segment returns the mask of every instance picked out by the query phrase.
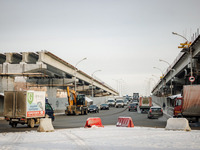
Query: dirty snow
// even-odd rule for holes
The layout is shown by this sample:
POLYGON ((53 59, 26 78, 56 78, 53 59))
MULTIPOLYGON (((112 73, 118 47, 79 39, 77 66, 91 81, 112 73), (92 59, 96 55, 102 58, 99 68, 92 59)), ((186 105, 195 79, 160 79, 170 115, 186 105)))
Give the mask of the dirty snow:
POLYGON ((191 132, 179 131, 168 131, 164 129, 160 128, 155 128, 137 127, 131 128, 110 126, 106 126, 103 128, 81 128, 69 129, 55 130, 55 132, 43 132, 43 133, 35 131, 27 132, 5 133, 0 133, 0 149, 3 150, 15 149, 26 150, 44 150, 42 149, 55 150, 65 149, 74 150, 86 150, 121 150, 131 149, 140 150, 154 150, 158 149, 169 150, 175 149, 186 150, 200 150, 200 131, 196 130, 192 130, 191 132))

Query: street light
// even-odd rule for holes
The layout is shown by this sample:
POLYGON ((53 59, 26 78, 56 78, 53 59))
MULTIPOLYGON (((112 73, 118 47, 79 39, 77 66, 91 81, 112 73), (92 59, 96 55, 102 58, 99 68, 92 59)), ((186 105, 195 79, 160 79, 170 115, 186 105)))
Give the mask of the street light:
POLYGON ((163 78, 163 74, 164 75, 162 70, 160 68, 154 67, 152 68, 160 70, 162 74, 162 78, 163 78))
POLYGON ((175 70, 173 69, 172 68, 172 67, 169 62, 168 62, 164 60, 160 59, 158 60, 164 62, 168 64, 170 68, 170 75, 171 76, 170 79, 171 77, 170 82, 171 96, 172 94, 172 70, 175 70))
MULTIPOLYGON (((188 46, 189 50, 190 54, 189 52, 190 56, 190 67, 191 73, 191 77, 193 77, 192 63, 192 50, 191 46, 188 46)), ((177 33, 173 32, 171 33, 178 36, 179 36, 183 38, 188 42, 188 39, 181 35, 177 33)), ((192 85, 192 82, 191 83, 192 85)))
POLYGON ((86 57, 82 59, 76 63, 75 68, 75 93, 76 91, 76 77, 78 69, 77 70, 77 65, 84 60, 88 59, 86 57))
POLYGON ((179 36, 183 38, 187 41, 188 41, 187 38, 175 32, 172 32, 172 34, 179 36))
POLYGON ((102 70, 97 70, 93 72, 92 75, 92 97, 94 97, 93 88, 93 82, 94 78, 93 77, 96 72, 100 71, 102 70))

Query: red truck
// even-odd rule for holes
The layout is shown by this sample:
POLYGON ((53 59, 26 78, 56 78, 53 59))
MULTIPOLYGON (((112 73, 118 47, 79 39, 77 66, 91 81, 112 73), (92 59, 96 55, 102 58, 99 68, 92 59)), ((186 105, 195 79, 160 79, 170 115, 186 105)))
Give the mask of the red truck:
POLYGON ((186 118, 190 121, 193 121, 198 122, 200 117, 200 85, 185 85, 183 88, 183 93, 182 97, 179 97, 175 99, 174 116, 175 117, 182 117, 186 118))

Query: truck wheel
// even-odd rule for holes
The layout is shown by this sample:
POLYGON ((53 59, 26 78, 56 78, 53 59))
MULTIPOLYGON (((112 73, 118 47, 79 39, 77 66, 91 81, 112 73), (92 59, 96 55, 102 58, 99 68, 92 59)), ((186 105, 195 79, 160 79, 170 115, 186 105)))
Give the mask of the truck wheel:
POLYGON ((89 113, 88 110, 85 110, 84 113, 84 115, 87 115, 89 113))
POLYGON ((18 127, 17 126, 17 123, 11 123, 10 125, 14 128, 18 127))
POLYGON ((34 119, 30 119, 28 122, 28 126, 32 128, 34 128, 35 124, 35 123, 34 119))
POLYGON ((79 115, 78 111, 75 111, 75 115, 78 116, 79 115))

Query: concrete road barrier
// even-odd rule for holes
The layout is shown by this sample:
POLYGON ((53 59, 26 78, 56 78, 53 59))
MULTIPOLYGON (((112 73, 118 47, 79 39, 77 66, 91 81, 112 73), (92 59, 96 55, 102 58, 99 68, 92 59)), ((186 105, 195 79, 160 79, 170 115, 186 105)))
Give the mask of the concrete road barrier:
POLYGON ((118 121, 116 125, 118 127, 134 127, 134 125, 131 117, 120 117, 119 116, 118 121))
POLYGON ((96 118, 88 118, 85 125, 85 128, 90 128, 95 126, 98 127, 104 127, 102 124, 101 119, 98 117, 94 117, 96 118))
POLYGON ((170 118, 167 120, 167 124, 165 128, 167 130, 178 130, 187 131, 191 131, 191 129, 189 125, 188 120, 185 118, 170 118))
POLYGON ((41 117, 39 126, 37 130, 39 132, 53 132, 54 131, 54 127, 53 127, 51 118, 42 118, 41 117))

